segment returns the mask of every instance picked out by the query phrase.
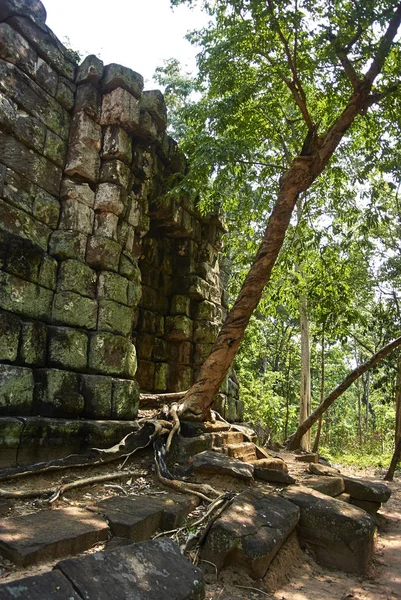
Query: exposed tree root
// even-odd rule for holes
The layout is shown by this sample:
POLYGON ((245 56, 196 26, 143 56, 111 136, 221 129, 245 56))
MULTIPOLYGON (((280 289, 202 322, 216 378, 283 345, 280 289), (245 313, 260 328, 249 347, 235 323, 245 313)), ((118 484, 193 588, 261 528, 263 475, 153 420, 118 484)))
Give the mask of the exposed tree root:
POLYGON ((170 409, 169 413, 173 420, 173 426, 170 432, 169 432, 165 448, 167 454, 169 452, 173 438, 175 434, 180 432, 180 421, 177 414, 178 404, 174 403, 173 403, 170 408, 170 409))
POLYGON ((174 402, 183 398, 187 392, 183 391, 181 392, 168 393, 156 394, 140 394, 139 400, 139 404, 141 408, 145 409, 156 408, 160 408, 164 403, 174 402))

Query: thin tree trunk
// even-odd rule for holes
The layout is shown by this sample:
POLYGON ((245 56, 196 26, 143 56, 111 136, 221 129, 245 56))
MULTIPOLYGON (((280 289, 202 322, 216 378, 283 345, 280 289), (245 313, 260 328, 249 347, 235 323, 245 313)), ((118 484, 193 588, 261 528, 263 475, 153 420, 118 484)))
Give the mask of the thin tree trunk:
POLYGON ((284 436, 284 440, 286 440, 288 435, 289 415, 289 407, 290 389, 290 385, 289 380, 290 382, 291 362, 291 357, 290 352, 289 350, 288 357, 288 371, 287 376, 286 397, 286 411, 285 415, 284 436))
MULTIPOLYGON (((325 375, 325 329, 323 324, 321 344, 321 376, 320 399, 320 404, 322 404, 324 400, 325 375)), ((313 446, 313 453, 319 452, 318 451, 320 440, 322 425, 322 416, 320 416, 318 420, 318 426, 316 435, 315 440, 313 446)))
POLYGON ((369 399, 370 383, 370 379, 369 374, 368 372, 365 380, 364 383, 364 396, 366 401, 365 412, 365 441, 368 442, 369 434, 369 399))
POLYGON ((359 447, 362 448, 363 441, 362 430, 362 411, 361 394, 360 383, 358 379, 357 384, 357 389, 358 411, 358 429, 359 447))
POLYGON ((362 375, 377 364, 394 349, 401 345, 401 337, 398 337, 387 345, 382 348, 377 352, 367 361, 356 368, 335 388, 318 408, 299 426, 297 430, 286 442, 287 448, 293 450, 299 448, 299 444, 302 437, 313 425, 318 419, 334 402, 340 396, 362 375))
POLYGON ((235 357, 252 313, 258 304, 265 286, 269 280, 274 265, 282 245, 299 194, 306 191, 323 171, 346 133, 358 115, 363 113, 376 102, 376 97, 371 94, 373 83, 381 71, 391 49, 401 21, 401 2, 395 9, 386 31, 381 39, 376 53, 367 72, 362 79, 353 79, 353 91, 346 106, 333 123, 321 136, 313 135, 315 127, 308 126, 308 134, 305 140, 305 146, 307 155, 296 157, 280 179, 278 197, 268 222, 261 245, 237 298, 222 327, 211 352, 200 369, 197 380, 187 393, 179 409, 180 418, 204 420, 210 416, 210 408, 224 378, 235 357))
MULTIPOLYGON (((300 399, 299 422, 301 425, 310 414, 311 402, 310 368, 310 349, 309 326, 307 311, 307 300, 305 294, 302 293, 300 299, 300 310, 301 344, 301 384, 300 399)), ((310 430, 308 430, 302 438, 300 442, 300 449, 309 452, 311 439, 310 434, 310 430)))
POLYGON ((388 471, 384 478, 384 479, 388 481, 392 481, 394 476, 394 473, 398 463, 400 462, 401 458, 401 437, 397 442, 396 446, 388 471))
POLYGON ((398 463, 401 459, 401 352, 398 358, 397 366, 396 385, 395 395, 396 409, 395 440, 395 448, 393 456, 387 473, 384 479, 388 481, 393 481, 394 473, 398 463))

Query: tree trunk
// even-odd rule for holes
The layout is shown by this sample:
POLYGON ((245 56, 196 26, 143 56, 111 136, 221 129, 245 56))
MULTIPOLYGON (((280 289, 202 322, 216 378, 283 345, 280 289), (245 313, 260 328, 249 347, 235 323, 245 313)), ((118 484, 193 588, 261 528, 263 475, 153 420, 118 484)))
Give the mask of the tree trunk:
POLYGON ((288 449, 293 450, 298 449, 302 437, 313 425, 324 412, 333 404, 335 400, 345 392, 351 385, 355 381, 362 375, 377 364, 394 349, 401 345, 401 337, 398 337, 387 345, 382 348, 377 352, 367 361, 356 368, 335 388, 318 408, 299 426, 297 431, 287 440, 286 444, 288 449))
POLYGON ((401 458, 401 437, 397 442, 396 446, 391 462, 390 466, 387 473, 384 478, 384 479, 388 481, 392 481, 394 476, 394 473, 398 463, 400 462, 401 458))
MULTIPOLYGON (((301 425, 310 414, 311 406, 310 362, 310 348, 309 325, 307 310, 307 302, 306 295, 302 292, 300 299, 300 311, 301 345, 301 382, 300 399, 299 422, 301 425)), ((300 449, 309 452, 311 439, 310 434, 310 430, 308 430, 302 438, 300 442, 300 449)))
MULTIPOLYGON (((321 344, 321 376, 320 399, 320 404, 322 404, 324 400, 325 375, 325 341, 324 324, 323 326, 321 344)), ((316 435, 315 440, 313 446, 313 452, 317 453, 318 451, 320 440, 322 425, 322 416, 320 416, 318 420, 318 426, 316 435)))
POLYGON ((393 456, 390 465, 389 469, 384 479, 388 481, 392 481, 396 467, 398 463, 401 459, 401 352, 398 358, 397 366, 396 387, 395 393, 396 409, 395 440, 395 448, 393 456))
POLYGON ((401 2, 393 13, 386 31, 380 41, 375 55, 367 72, 362 79, 353 81, 353 91, 346 106, 333 123, 321 136, 317 135, 315 125, 309 128, 305 141, 307 155, 296 157, 280 179, 278 197, 268 222, 261 245, 237 298, 222 327, 210 354, 200 369, 197 380, 188 391, 179 409, 180 417, 197 420, 205 420, 210 414, 210 408, 224 378, 235 357, 252 313, 258 304, 263 290, 268 281, 280 250, 299 194, 306 191, 324 170, 345 134, 357 116, 364 113, 376 101, 376 97, 371 94, 373 83, 381 71, 391 48, 401 22, 401 2))

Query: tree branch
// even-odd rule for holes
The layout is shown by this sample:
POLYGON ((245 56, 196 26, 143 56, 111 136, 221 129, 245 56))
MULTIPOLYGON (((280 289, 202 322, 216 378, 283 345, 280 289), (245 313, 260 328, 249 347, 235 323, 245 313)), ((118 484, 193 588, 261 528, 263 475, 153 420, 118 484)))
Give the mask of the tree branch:
POLYGON ((364 78, 365 82, 371 85, 377 76, 381 71, 389 52, 401 22, 401 3, 399 3, 396 9, 384 35, 381 38, 377 52, 367 73, 364 78))

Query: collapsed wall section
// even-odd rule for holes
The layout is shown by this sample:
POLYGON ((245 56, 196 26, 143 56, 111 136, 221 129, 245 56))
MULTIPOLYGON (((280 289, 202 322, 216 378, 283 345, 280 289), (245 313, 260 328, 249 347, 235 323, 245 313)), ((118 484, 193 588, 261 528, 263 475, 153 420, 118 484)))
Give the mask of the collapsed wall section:
MULTIPOLYGON (((64 47, 45 24, 46 13, 40 1, 2 0, 0 11, 0 416, 30 416, 97 419, 132 419, 137 415, 139 388, 152 392, 177 391, 188 388, 212 345, 227 307, 219 256, 223 227, 218 218, 202 218, 190 199, 169 194, 173 181, 186 173, 186 161, 166 132, 166 108, 160 91, 143 91, 143 77, 129 69, 115 64, 105 66, 96 56, 89 56, 78 67, 73 54, 64 47)), ((217 401, 219 410, 229 419, 241 419, 242 408, 234 379, 227 380, 217 401)))

